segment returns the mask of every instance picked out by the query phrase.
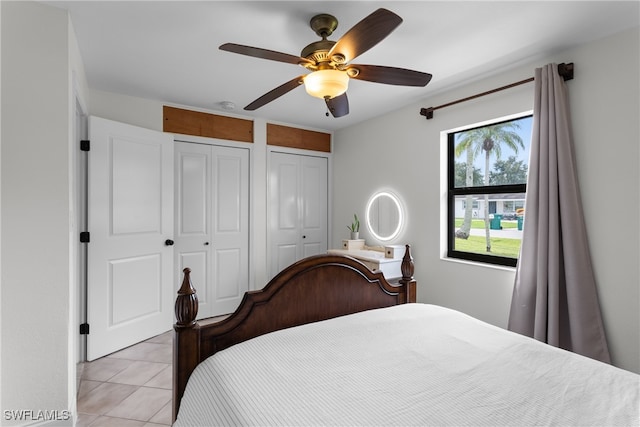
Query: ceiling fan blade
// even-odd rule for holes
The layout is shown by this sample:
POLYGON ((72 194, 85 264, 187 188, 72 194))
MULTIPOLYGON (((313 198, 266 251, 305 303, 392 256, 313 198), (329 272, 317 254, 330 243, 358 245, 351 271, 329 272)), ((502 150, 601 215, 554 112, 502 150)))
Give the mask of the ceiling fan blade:
POLYGON ((335 118, 341 117, 349 114, 349 104, 348 99, 346 93, 333 98, 329 99, 325 99, 327 107, 331 113, 335 118))
POLYGON ((406 69, 393 67, 370 65, 364 65, 359 64, 355 65, 351 65, 346 69, 357 69, 358 73, 350 73, 351 78, 373 82, 393 85, 412 86, 425 86, 430 82, 432 75, 427 73, 406 69))
POLYGON ((386 9, 380 8, 366 17, 355 25, 342 36, 335 44, 329 52, 330 59, 333 55, 340 54, 346 58, 344 62, 348 62, 371 48, 385 38, 403 21, 401 17, 386 9))
POLYGON ((259 58, 281 62, 289 63, 297 65, 302 64, 309 63, 313 64, 313 61, 297 56, 279 52, 260 48, 230 43, 226 43, 218 47, 219 49, 225 51, 259 58))
POLYGON ((245 107, 244 106, 244 110, 252 111, 263 106, 272 101, 294 89, 302 84, 304 76, 301 75, 268 92, 257 99, 245 107))

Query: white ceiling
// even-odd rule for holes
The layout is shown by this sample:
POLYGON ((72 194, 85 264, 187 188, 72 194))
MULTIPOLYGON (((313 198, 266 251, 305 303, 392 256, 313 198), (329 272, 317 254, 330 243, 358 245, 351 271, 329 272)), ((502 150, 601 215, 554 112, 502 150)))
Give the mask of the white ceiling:
POLYGON ((430 95, 555 53, 571 47, 639 25, 639 2, 585 1, 493 1, 196 1, 55 1, 47 3, 70 10, 90 88, 210 110, 222 110, 221 101, 232 101, 237 107, 231 113, 325 130, 336 130, 422 100, 427 104, 430 95), (424 88, 411 88, 351 80, 348 93, 351 114, 341 118, 327 117, 324 101, 306 95, 304 88, 297 88, 254 112, 243 111, 243 107, 265 93, 306 71, 299 66, 220 51, 217 47, 226 42, 249 45, 299 56, 303 46, 320 39, 309 27, 310 18, 319 13, 328 13, 338 17, 339 25, 330 40, 336 40, 360 20, 382 6, 403 17, 404 22, 383 41, 355 59, 353 63, 393 66, 432 73, 434 79, 424 88))

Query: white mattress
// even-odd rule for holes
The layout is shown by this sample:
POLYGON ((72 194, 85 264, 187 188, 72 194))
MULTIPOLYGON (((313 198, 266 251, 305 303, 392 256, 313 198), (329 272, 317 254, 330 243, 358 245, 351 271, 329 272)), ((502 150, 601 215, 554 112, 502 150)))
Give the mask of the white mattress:
POLYGON ((427 304, 406 304, 351 315, 267 334, 220 352, 199 365, 189 380, 175 426, 254 425, 285 425, 289 426, 336 425, 506 426, 549 425, 585 426, 640 426, 640 376, 533 340, 498 328, 452 310, 427 304))

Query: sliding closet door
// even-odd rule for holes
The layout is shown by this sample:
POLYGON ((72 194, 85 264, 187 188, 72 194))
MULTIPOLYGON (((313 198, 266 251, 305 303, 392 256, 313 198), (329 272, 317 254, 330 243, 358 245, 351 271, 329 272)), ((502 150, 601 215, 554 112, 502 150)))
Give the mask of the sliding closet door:
POLYGON ((198 319, 234 312, 248 288, 249 278, 248 250, 249 240, 249 149, 180 142, 175 142, 176 174, 176 266, 181 275, 176 279, 178 284, 181 279, 183 269, 187 267, 191 269, 192 284, 197 290, 199 301, 198 319))
POLYGON ((314 255, 325 253, 328 249, 328 159, 324 157, 301 156, 301 162, 300 166, 301 172, 301 189, 300 198, 301 220, 300 224, 302 237, 301 245, 303 258, 314 255))
POLYGON ((296 261, 309 256, 327 252, 328 214, 328 158, 276 152, 271 152, 269 160, 269 213, 270 277, 274 276, 280 271, 296 261))

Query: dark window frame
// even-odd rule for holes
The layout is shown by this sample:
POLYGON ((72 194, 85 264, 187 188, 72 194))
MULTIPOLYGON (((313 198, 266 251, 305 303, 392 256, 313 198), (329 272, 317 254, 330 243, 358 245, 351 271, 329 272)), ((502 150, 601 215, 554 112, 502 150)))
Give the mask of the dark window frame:
POLYGON ((452 258, 503 266, 516 267, 517 263, 517 258, 513 258, 501 256, 481 254, 455 250, 455 196, 515 193, 526 193, 526 184, 497 185, 466 187, 455 187, 455 135, 459 133, 492 125, 509 122, 523 118, 531 117, 530 113, 523 116, 500 121, 453 132, 447 133, 447 236, 447 257, 452 258))

